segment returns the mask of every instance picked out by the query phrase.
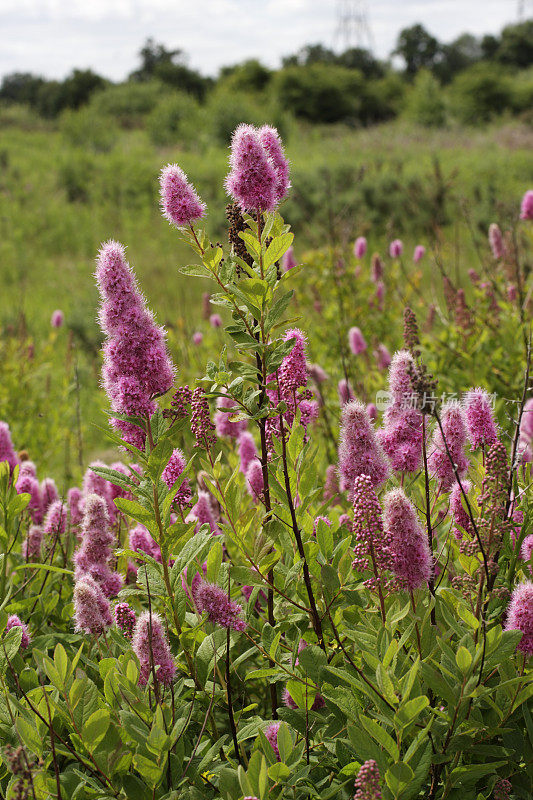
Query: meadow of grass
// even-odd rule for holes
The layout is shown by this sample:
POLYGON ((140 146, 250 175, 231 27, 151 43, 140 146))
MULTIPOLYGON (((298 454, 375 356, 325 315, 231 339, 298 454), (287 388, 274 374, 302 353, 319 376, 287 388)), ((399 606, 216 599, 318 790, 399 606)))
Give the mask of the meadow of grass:
MULTIPOLYGON (((198 328, 210 337, 208 322, 198 319, 204 282, 179 275, 177 267, 191 260, 171 229, 160 221, 157 205, 157 176, 163 164, 177 160, 195 179, 209 206, 208 230, 215 239, 225 239, 223 178, 227 165, 228 150, 199 138, 196 144, 156 147, 145 129, 122 130, 103 117, 90 118, 87 125, 52 124, 29 116, 23 120, 5 111, 0 139, 0 256, 2 348, 19 353, 15 374, 36 375, 34 380, 18 377, 26 389, 15 401, 4 380, 3 402, 17 436, 29 449, 39 448, 46 465, 63 468, 65 448, 73 452, 80 440, 73 421, 69 426, 69 445, 61 434, 51 434, 51 421, 44 412, 52 396, 58 409, 58 392, 75 421, 78 405, 83 419, 98 417, 102 399, 97 389, 99 331, 95 318, 94 258, 101 243, 111 237, 125 243, 147 298, 171 333, 185 377, 190 363, 198 366, 200 354, 189 342, 198 328), (50 315, 55 308, 63 309, 67 325, 59 332, 50 332, 50 315), (39 355, 34 366, 20 355, 31 344, 39 355), (70 368, 63 384, 63 364, 70 368), (21 335, 25 344, 16 349, 21 335)), ((445 260, 456 279, 486 256, 486 231, 493 218, 505 222, 514 216, 517 199, 529 185, 532 130, 517 123, 480 129, 427 130, 398 122, 358 131, 341 126, 315 127, 291 123, 287 142, 294 186, 283 211, 296 232, 296 259, 305 261, 307 251, 325 246, 339 255, 348 252, 356 235, 367 235, 370 249, 384 253, 390 240, 400 235, 408 251, 421 241, 433 252, 425 264, 421 284, 429 303, 435 290, 436 261, 445 260)), ((83 423, 84 456, 96 455, 105 447, 100 433, 83 423)), ((82 459, 73 456, 70 460, 74 471, 82 459)))

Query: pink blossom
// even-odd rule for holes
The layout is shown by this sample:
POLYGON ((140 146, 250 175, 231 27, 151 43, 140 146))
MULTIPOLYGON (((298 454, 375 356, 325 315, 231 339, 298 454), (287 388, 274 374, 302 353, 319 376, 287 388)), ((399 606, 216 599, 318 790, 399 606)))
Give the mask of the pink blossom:
POLYGON ((280 381, 283 386, 284 394, 307 385, 307 376, 306 353, 307 339, 304 333, 298 329, 291 329, 286 331, 282 341, 286 342, 291 339, 295 340, 289 353, 283 360, 279 370, 280 376, 280 381))
POLYGON ((43 537, 43 531, 41 525, 32 525, 29 530, 26 538, 22 544, 21 551, 23 557, 28 560, 34 559, 39 560, 41 556, 42 543, 43 537))
POLYGON ((333 500, 332 504, 337 504, 340 500, 340 493, 337 467, 334 465, 329 465, 326 469, 326 474, 323 495, 324 501, 333 500))
MULTIPOLYGON (((290 694, 287 688, 285 688, 282 697, 284 705, 289 708, 297 710, 298 706, 290 694)), ((318 692, 316 692, 311 709, 313 711, 317 711, 325 707, 325 701, 322 695, 318 692)))
POLYGON ((14 450, 11 438, 10 430, 8 424, 0 421, 0 462, 7 461, 12 472, 15 466, 20 462, 14 450))
POLYGON ((522 543, 521 550, 521 558, 526 562, 530 561, 533 554, 533 534, 528 534, 524 539, 522 543))
POLYGON ((379 769, 375 760, 369 759, 364 762, 361 767, 355 781, 355 787, 356 791, 354 796, 354 800, 381 800, 382 796, 380 786, 380 774, 379 769))
POLYGON ((73 527, 78 526, 82 519, 82 491, 77 487, 73 487, 68 490, 67 497, 69 512, 70 525, 73 527))
POLYGON ((278 734, 281 723, 279 722, 275 722, 268 725, 264 731, 264 733, 273 750, 276 757, 277 761, 281 761, 280 756, 278 744, 278 734))
POLYGON ((20 645, 20 649, 24 650, 28 648, 31 638, 29 632, 28 626, 16 615, 12 615, 8 617, 5 629, 6 634, 10 630, 15 627, 20 627, 22 630, 22 635, 20 645))
POLYGON ((359 328, 354 326, 349 329, 348 336, 349 344, 351 352, 355 355, 359 355, 367 349, 367 344, 361 331, 359 328))
POLYGON ((499 260, 505 256, 505 248, 501 230, 497 223, 491 223, 489 227, 488 237, 490 245, 494 258, 499 260))
POLYGON ((209 320, 211 327, 216 328, 220 328, 223 324, 221 316, 217 313, 215 313, 210 315, 209 320))
POLYGON ((195 332, 194 332, 191 338, 192 338, 193 343, 197 346, 199 346, 203 341, 203 335, 201 332, 197 331, 195 332))
POLYGON ((520 219, 525 220, 533 220, 533 190, 527 190, 522 199, 521 208, 520 219))
POLYGON ((360 236, 355 240, 354 247, 354 254, 357 259, 363 258, 367 251, 367 241, 364 236, 360 236))
POLYGON ((403 245, 402 240, 396 239, 390 243, 389 251, 391 258, 399 258, 403 251, 403 245))
POLYGON ((52 538, 61 538, 66 531, 67 521, 67 507, 63 500, 55 500, 49 507, 44 521, 43 528, 44 533, 52 538))
POLYGON ((210 496, 207 491, 199 490, 196 504, 192 508, 189 517, 198 521, 197 530, 204 524, 208 524, 211 531, 214 535, 220 534, 220 530, 215 519, 211 506, 210 496))
POLYGON ((210 622, 228 628, 238 631, 243 631, 246 627, 246 622, 241 617, 243 610, 241 606, 229 598, 224 590, 214 584, 201 580, 194 594, 194 599, 199 612, 201 613, 205 612, 210 622))
POLYGON ((422 454, 422 414, 409 402, 413 393, 412 382, 410 373, 414 366, 414 359, 406 349, 395 353, 392 359, 389 371, 389 389, 392 399, 392 403, 388 405, 385 412, 383 428, 378 431, 378 438, 385 452, 389 458, 393 469, 402 472, 414 472, 419 468, 422 454))
MULTIPOLYGON (((124 248, 118 242, 110 241, 104 244, 98 254, 96 276, 101 298, 99 318, 103 330, 107 336, 104 346, 103 384, 111 402, 112 411, 132 416, 147 417, 156 409, 152 398, 167 392, 173 381, 173 367, 166 348, 164 331, 156 325, 139 291, 132 271, 125 258, 124 248)), ((111 422, 122 434, 125 441, 138 447, 144 448, 145 431, 132 422, 115 418, 111 422)))
POLYGON ((512 303, 516 302, 518 295, 517 288, 515 284, 509 283, 506 290, 508 300, 512 303))
POLYGON ((40 487, 43 513, 45 513, 53 502, 59 499, 59 494, 55 483, 52 478, 45 478, 41 483, 40 487))
POLYGON ((172 684, 176 671, 176 666, 174 662, 160 616, 155 613, 143 612, 139 617, 136 623, 132 639, 132 648, 140 663, 139 685, 146 685, 152 670, 156 670, 156 679, 164 685, 168 686, 172 684))
POLYGON ((160 177, 160 196, 162 213, 170 223, 179 228, 189 225, 205 215, 206 206, 199 198, 193 186, 188 182, 187 177, 181 168, 175 164, 169 164, 162 171, 160 177))
POLYGON ((88 574, 97 582, 104 595, 111 597, 117 594, 122 587, 122 577, 117 573, 113 573, 108 565, 112 555, 112 549, 114 538, 109 526, 109 517, 105 498, 93 493, 87 496, 85 500, 83 518, 81 528, 81 545, 74 555, 73 560, 76 568, 75 575, 77 580, 88 574))
MULTIPOLYGON (((520 630, 523 634, 522 638, 517 647, 517 648, 528 656, 533 654, 533 583, 530 581, 526 581, 514 587, 507 613, 506 630, 520 630)), ((533 202, 533 191, 532 193, 532 204, 533 202)))
POLYGON ((389 472, 389 466, 384 452, 378 440, 363 403, 357 400, 353 400, 342 407, 341 420, 340 441, 338 450, 339 462, 339 472, 341 476, 341 489, 349 491, 350 498, 352 497, 353 483, 356 477, 360 475, 368 475, 374 486, 379 486, 387 479, 389 472))
POLYGON ((329 376, 321 366, 317 364, 311 364, 307 363, 307 369, 309 377, 313 380, 315 384, 319 385, 327 380, 328 380, 329 376))
POLYGON ((98 636, 111 626, 112 621, 110 605, 96 581, 90 575, 85 574, 75 583, 73 596, 75 627, 77 631, 98 636))
POLYGON ((58 309, 53 312, 51 316, 51 326, 54 328, 59 328, 63 326, 64 320, 64 315, 62 311, 58 309))
POLYGON ((291 185, 289 177, 289 164, 284 152, 280 137, 276 128, 266 125, 259 129, 259 139, 268 156, 270 157, 276 173, 276 180, 274 190, 275 201, 277 205, 285 198, 291 185))
POLYGON ((127 602, 121 602, 116 605, 114 611, 115 621, 117 626, 123 633, 126 638, 131 639, 136 622, 136 615, 127 602))
POLYGON ((371 260, 371 280, 376 284, 382 281, 383 276, 384 272, 384 265, 378 253, 374 253, 371 260))
POLYGON ((478 388, 468 391, 464 399, 464 408, 466 424, 470 440, 473 448, 477 448, 483 445, 489 445, 494 443, 498 438, 498 429, 493 414, 490 397, 486 391, 481 388, 478 388))
POLYGON ((214 417, 217 435, 220 437, 237 438, 247 427, 248 422, 246 418, 236 421, 232 421, 232 417, 238 414, 239 409, 234 400, 226 396, 221 396, 217 398, 217 410, 214 417), (220 409, 230 409, 229 413, 220 409))
MULTIPOLYGON (((169 460, 161 475, 162 479, 170 490, 181 476, 187 464, 186 459, 183 453, 180 449, 176 448, 171 455, 169 460)), ((182 507, 190 502, 192 493, 188 479, 184 479, 178 487, 173 501, 182 507)))
POLYGON ((235 129, 232 139, 230 162, 230 172, 226 178, 226 190, 236 201, 241 207, 243 211, 253 211, 258 209, 262 211, 273 211, 278 201, 279 181, 279 176, 272 159, 262 143, 258 132, 252 125, 242 124, 235 129))
POLYGON ((428 463, 430 470, 436 475, 441 490, 448 491, 456 480, 454 465, 460 478, 464 475, 468 467, 468 460, 465 455, 464 451, 467 435, 464 413, 460 405, 453 401, 443 405, 441 419, 445 442, 439 428, 435 428, 429 454, 428 463))
POLYGON ((281 267, 284 274, 298 265, 294 253, 294 249, 291 245, 283 255, 281 259, 281 267))
POLYGON ((366 411, 371 421, 371 422, 375 422, 377 420, 378 416, 378 410, 375 404, 373 403, 368 403, 366 407, 366 411))
POLYGON ((390 366, 392 358, 388 349, 384 344, 380 343, 377 348, 374 354, 377 362, 378 370, 384 370, 390 366))
POLYGON ((35 476, 25 471, 20 470, 16 485, 16 489, 18 494, 26 493, 30 495, 30 499, 27 507, 30 513, 32 520, 35 524, 40 524, 43 518, 42 507, 42 501, 39 482, 35 476))
POLYGON ((522 463, 533 461, 533 397, 528 399, 524 405, 520 426, 518 449, 522 463))
POLYGON ((454 534, 457 539, 462 539, 463 534, 463 530, 471 536, 473 535, 473 529, 469 515, 463 506, 463 494, 461 486, 467 496, 471 488, 471 483, 467 480, 462 480, 460 485, 456 481, 453 485, 450 494, 450 509, 453 514, 455 523, 454 534))
POLYGON ((430 579, 432 570, 432 556, 429 549, 428 540, 424 530, 418 520, 415 508, 401 488, 389 491, 384 498, 384 511, 383 518, 385 531, 390 537, 391 569, 403 584, 404 581, 410 591, 420 587, 430 579))
POLYGON ((240 461, 240 471, 244 474, 246 474, 248 467, 257 457, 257 451, 254 439, 251 433, 244 431, 240 435, 238 441, 238 449, 240 461))
POLYGON ((426 253, 426 249, 422 244, 421 246, 420 244, 415 247, 413 256, 413 260, 415 264, 420 262, 425 255, 426 253))
POLYGON ((129 531, 129 546, 132 551, 139 552, 143 552, 153 558, 160 563, 162 562, 161 552, 159 546, 151 536, 146 528, 142 525, 138 525, 129 531))
POLYGON ((341 405, 343 405, 355 399, 355 395, 352 388, 350 383, 344 378, 339 381, 338 386, 338 391, 339 401, 341 405))
POLYGON ((246 482, 248 490, 254 500, 258 501, 261 499, 264 487, 262 467, 261 462, 256 458, 250 463, 246 472, 246 482))

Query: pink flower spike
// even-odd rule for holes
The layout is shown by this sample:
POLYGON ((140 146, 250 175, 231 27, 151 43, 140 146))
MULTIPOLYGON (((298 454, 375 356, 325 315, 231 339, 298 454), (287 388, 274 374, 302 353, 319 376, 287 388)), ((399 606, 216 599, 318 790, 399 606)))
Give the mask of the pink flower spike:
POLYGON ((361 475, 368 475, 374 487, 381 485, 387 478, 389 474, 389 464, 377 437, 365 407, 360 401, 354 400, 343 406, 341 414, 341 424, 340 439, 338 451, 339 465, 339 472, 342 480, 341 485, 341 490, 348 490, 350 499, 352 499, 353 485, 355 478, 361 475))
POLYGON ((274 722, 267 726, 264 733, 272 748, 276 757, 277 761, 281 761, 277 739, 279 730, 281 723, 279 722, 274 722))
POLYGON ((242 124, 235 129, 232 139, 230 162, 231 169, 225 183, 227 192, 238 202, 243 211, 273 211, 276 207, 279 188, 279 177, 273 161, 261 142, 258 132, 252 125, 242 124))
POLYGON ((432 569, 432 557, 425 532, 418 520, 415 508, 402 489, 395 489, 388 492, 384 498, 384 528, 390 539, 391 567, 396 576, 411 591, 422 586, 430 580, 432 569))
MULTIPOLYGON (((187 464, 186 459, 183 453, 179 448, 174 449, 168 462, 161 475, 162 479, 169 489, 172 488, 182 474, 187 464)), ((188 479, 184 479, 178 487, 173 502, 182 507, 186 505, 190 502, 192 494, 191 487, 188 479)))
POLYGON ((273 127, 266 125, 259 129, 259 137, 260 141, 271 160, 277 175, 277 178, 274 191, 276 204, 279 204, 286 196, 291 186, 289 175, 289 164, 284 152, 280 137, 278 131, 273 127))
POLYGON ((294 254, 294 250, 291 245, 283 255, 281 259, 281 267, 284 274, 298 265, 294 254))
POLYGON ((360 236, 355 240, 354 247, 354 254, 357 259, 363 258, 367 251, 367 241, 364 236, 360 236))
POLYGON ((520 630, 523 634, 522 638, 516 648, 529 656, 533 654, 533 583, 530 581, 525 581, 514 588, 509 605, 505 630, 520 630))
POLYGON ((359 328, 354 326, 350 328, 348 335, 350 350, 355 355, 359 355, 367 349, 367 344, 361 331, 359 328))
POLYGON ((201 345, 203 341, 203 335, 202 333, 197 331, 193 333, 192 338, 193 343, 197 346, 201 345))
POLYGON ((413 260, 415 264, 420 262, 425 255, 426 253, 426 248, 422 245, 417 245, 415 248, 413 256, 413 260))
POLYGON ((172 656, 162 621, 159 615, 155 613, 143 612, 139 617, 136 623, 132 639, 132 648, 140 663, 139 685, 145 686, 153 670, 156 670, 156 679, 164 685, 168 686, 172 684, 176 671, 176 666, 172 656))
POLYGON ((6 633, 14 627, 18 627, 22 628, 22 636, 20 645, 20 649, 23 650, 27 649, 30 643, 31 638, 29 632, 28 626, 16 615, 12 615, 8 617, 8 618, 5 630, 6 633))
POLYGON ((16 454, 12 443, 10 430, 8 424, 0 421, 0 462, 7 461, 12 472, 14 468, 19 462, 18 456, 16 454))
POLYGON ((201 201, 192 185, 188 182, 187 177, 181 168, 175 164, 169 164, 162 171, 160 177, 160 196, 162 213, 169 222, 179 228, 187 226, 205 215, 206 205, 201 201))
POLYGON ((217 585, 206 582, 202 579, 199 583, 194 594, 194 599, 199 612, 206 613, 209 621, 222 627, 232 629, 238 631, 243 631, 246 627, 246 622, 241 617, 243 610, 241 606, 237 603, 228 598, 227 593, 217 585))
POLYGON ((505 254, 505 247, 501 230, 497 223, 491 223, 489 227, 488 238, 489 242, 494 258, 498 260, 503 258, 505 254))
POLYGON ((264 486, 262 467, 261 463, 257 457, 249 465, 246 474, 247 489, 252 497, 256 502, 260 501, 263 492, 264 486))
POLYGON ((521 207, 520 219, 525 220, 533 220, 533 190, 528 190, 524 195, 522 200, 521 207))
POLYGON ((456 480, 455 470, 461 479, 468 468, 468 460, 465 455, 464 448, 466 444, 467 434, 464 413, 459 403, 452 401, 443 405, 441 419, 445 442, 439 428, 435 427, 428 460, 430 471, 436 475, 441 490, 449 491, 456 480))
POLYGON ((222 319, 220 315, 216 313, 210 315, 209 320, 211 327, 216 328, 220 328, 223 324, 222 319))
POLYGON ((339 401, 341 406, 355 399, 355 395, 352 388, 350 383, 344 378, 339 381, 338 386, 338 391, 339 401))
POLYGON ((112 619, 109 601, 105 597, 99 586, 91 576, 87 574, 75 582, 73 597, 74 607, 75 630, 97 636, 105 632, 112 624, 112 619))
POLYGON ((354 787, 356 791, 354 796, 354 800, 381 800, 382 796, 380 786, 380 774, 379 769, 375 760, 369 759, 363 763, 356 778, 354 787))
POLYGON ((486 391, 480 388, 469 390, 464 399, 464 404, 465 418, 469 437, 473 448, 477 448, 483 445, 492 445, 498 438, 498 429, 494 419, 490 397, 486 391))
POLYGON ((237 415, 239 410, 234 400, 226 396, 221 396, 217 398, 217 410, 214 417, 217 435, 220 437, 225 437, 237 439, 242 432, 247 429, 248 420, 244 419, 236 421, 232 421, 231 417, 237 415), (230 411, 225 411, 220 409, 227 409, 230 411))
POLYGON ((257 451, 254 439, 251 433, 244 431, 240 435, 238 441, 238 449, 240 461, 240 470, 245 476, 249 466, 257 457, 257 451))
POLYGON ((51 316, 51 326, 54 328, 59 328, 63 326, 64 320, 64 315, 62 311, 58 309, 53 312, 51 316))
POLYGON ((398 258, 402 255, 403 249, 403 244, 401 240, 395 239, 390 243, 389 251, 391 258, 398 258))

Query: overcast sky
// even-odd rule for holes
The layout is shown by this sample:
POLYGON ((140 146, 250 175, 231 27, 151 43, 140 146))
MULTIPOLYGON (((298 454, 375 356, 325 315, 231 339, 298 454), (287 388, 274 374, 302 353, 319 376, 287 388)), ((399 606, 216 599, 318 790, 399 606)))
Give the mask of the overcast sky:
MULTIPOLYGON (((137 64, 136 54, 148 35, 172 48, 181 48, 189 54, 189 63, 206 74, 215 74, 220 66, 255 57, 270 66, 278 66, 281 56, 295 52, 301 45, 320 41, 329 46, 341 45, 342 40, 336 39, 338 1, 334 0, 0 0, 0 76, 15 71, 29 71, 51 77, 64 77, 73 67, 90 68, 114 80, 123 79, 137 64)), ((367 0, 367 15, 375 51, 382 57, 386 57, 393 48, 399 29, 420 21, 442 41, 448 41, 465 31, 480 34, 499 31, 504 24, 517 20, 519 0, 367 0)))

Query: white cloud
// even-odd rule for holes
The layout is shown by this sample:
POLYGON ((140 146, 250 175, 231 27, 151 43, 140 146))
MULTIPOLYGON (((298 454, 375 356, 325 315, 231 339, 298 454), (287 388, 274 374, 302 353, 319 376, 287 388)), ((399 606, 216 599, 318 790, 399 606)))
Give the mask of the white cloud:
MULTIPOLYGON (((276 66, 282 56, 295 51, 304 44, 320 41, 329 46, 333 46, 336 27, 336 0, 0 0, 0 28, 3 33, 3 45, 0 54, 0 74, 24 70, 61 78, 75 66, 90 67, 113 79, 121 79, 135 67, 138 50, 149 35, 171 47, 180 47, 190 54, 190 64, 206 73, 215 74, 220 66, 251 57, 258 57, 266 64, 276 66)), ((513 21, 517 12, 514 0, 369 0, 369 21, 377 53, 383 58, 393 49, 397 34, 401 28, 419 21, 444 42, 467 30, 477 34, 498 31, 506 22, 513 21)))

